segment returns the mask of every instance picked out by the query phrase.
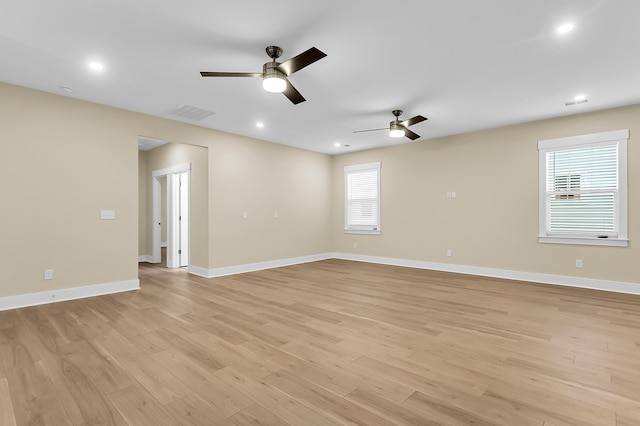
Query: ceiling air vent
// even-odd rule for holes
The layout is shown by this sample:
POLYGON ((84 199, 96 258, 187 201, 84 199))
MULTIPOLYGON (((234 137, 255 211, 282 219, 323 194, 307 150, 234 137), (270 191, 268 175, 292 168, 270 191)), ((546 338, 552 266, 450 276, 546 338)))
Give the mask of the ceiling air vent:
POLYGON ((189 105, 182 105, 170 113, 172 115, 196 121, 200 121, 216 113, 209 111, 204 109, 189 105))

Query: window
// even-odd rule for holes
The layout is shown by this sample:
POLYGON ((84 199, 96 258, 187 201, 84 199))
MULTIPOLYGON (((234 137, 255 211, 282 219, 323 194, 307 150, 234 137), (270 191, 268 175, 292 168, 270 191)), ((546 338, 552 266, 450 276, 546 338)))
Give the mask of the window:
POLYGON ((539 141, 539 242, 550 243, 627 246, 627 151, 628 129, 556 139, 539 141))
POLYGON ((345 174, 345 233, 353 233, 380 234, 380 172, 381 166, 380 162, 349 166, 345 166, 344 170, 345 174))

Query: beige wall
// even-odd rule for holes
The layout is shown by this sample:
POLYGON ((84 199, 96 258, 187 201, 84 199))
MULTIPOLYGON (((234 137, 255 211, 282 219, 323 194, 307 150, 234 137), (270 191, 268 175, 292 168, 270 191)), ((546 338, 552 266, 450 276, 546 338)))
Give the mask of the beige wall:
MULTIPOLYGON (((330 251, 330 236, 327 231, 330 225, 331 157, 320 154, 239 136, 221 133, 222 137, 206 142, 208 149, 180 143, 171 143, 149 151, 147 163, 148 175, 154 170, 190 161, 194 170, 191 178, 207 184, 200 186, 206 193, 191 185, 191 265, 209 269, 326 253, 330 251), (195 216, 196 212, 202 212, 207 220, 208 228, 195 216), (208 180, 199 179, 196 171, 208 170, 208 180), (242 218, 246 210, 248 218, 242 218)), ((147 208, 147 222, 151 224, 152 207, 149 194, 147 208)), ((151 230, 149 224, 147 231, 147 255, 151 250, 151 230)), ((189 137, 177 137, 181 141, 189 141, 189 137)), ((151 192, 151 180, 146 183, 151 192)), ((154 133, 153 138, 162 139, 154 133)))
POLYGON ((0 229, 1 240, 0 297, 82 286, 137 279, 138 177, 137 137, 135 131, 117 124, 126 113, 114 109, 0 83, 0 142, 2 149, 0 173, 0 198, 2 202, 0 229), (116 210, 116 220, 100 220, 101 209, 116 210), (43 280, 43 270, 54 269, 54 280, 43 280))
POLYGON ((152 188, 139 185, 140 177, 153 169, 148 159, 138 155, 137 141, 140 136, 207 148, 206 185, 208 194, 195 202, 207 205, 198 207, 203 231, 192 235, 192 244, 204 248, 192 256, 195 265, 207 269, 330 252, 330 221, 331 157, 320 154, 136 113, 6 84, 0 82, 0 142, 3 152, 0 191, 3 204, 0 232, 2 238, 0 278, 0 297, 137 279, 138 255, 150 254, 150 209, 143 194, 152 188), (99 220, 100 209, 116 210, 116 221, 99 220), (54 269, 54 280, 43 281, 43 270, 54 269), (242 220, 242 211, 249 211, 248 220, 242 220))
POLYGON ((211 194, 210 210, 213 226, 210 264, 214 267, 220 267, 325 253, 330 251, 330 221, 331 157, 288 147, 235 136, 231 136, 220 141, 210 150, 211 194), (247 219, 241 218, 244 211, 249 215, 247 219))
POLYGON ((150 208, 145 194, 151 187, 139 184, 140 178, 152 170, 149 157, 138 156, 137 140, 140 135, 181 144, 206 147, 206 158, 206 195, 197 201, 203 231, 191 236, 199 250, 196 266, 209 269, 325 253, 330 251, 610 280, 638 282, 640 253, 635 243, 640 236, 638 188, 640 183, 639 124, 640 105, 502 128, 333 157, 195 126, 0 83, 0 143, 2 147, 0 193, 2 199, 0 297, 136 279, 138 254, 150 254, 150 208), (629 128, 629 248, 537 244, 537 140, 629 128), (343 165, 382 161, 382 236, 344 235, 343 230, 343 165), (100 209, 116 210, 116 221, 99 220, 100 209), (43 269, 54 268, 54 281, 43 281, 43 269), (583 258, 584 268, 576 271, 574 261, 583 258), (448 191, 457 191, 457 199, 445 198, 448 191), (453 249, 453 258, 445 257, 446 248, 453 249))
POLYGON ((640 237, 640 201, 637 195, 640 188, 640 105, 593 113, 506 127, 334 157, 333 165, 332 224, 333 249, 338 252, 481 267, 640 283, 640 249, 636 243, 640 237), (615 130, 630 128, 628 155, 629 177, 629 237, 631 242, 628 248, 545 244, 538 243, 538 140, 615 130), (381 161, 381 231, 381 236, 344 234, 343 167, 347 165, 381 161), (575 269, 575 259, 584 260, 584 269, 575 269), (458 198, 446 198, 449 191, 456 191, 458 198), (453 257, 446 257, 447 248, 453 251, 453 257))

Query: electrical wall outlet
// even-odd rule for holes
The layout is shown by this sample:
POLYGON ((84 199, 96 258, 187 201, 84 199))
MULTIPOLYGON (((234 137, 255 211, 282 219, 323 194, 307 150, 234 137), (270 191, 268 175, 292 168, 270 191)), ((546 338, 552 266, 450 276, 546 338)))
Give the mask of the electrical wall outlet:
POLYGON ((446 255, 447 257, 451 257, 452 255, 452 251, 451 249, 447 249, 446 251, 446 255))
POLYGON ((583 267, 583 261, 581 259, 577 259, 575 262, 575 267, 579 269, 583 267))
POLYGON ((53 269, 45 269, 44 272, 44 279, 47 280, 52 280, 53 278, 53 269))

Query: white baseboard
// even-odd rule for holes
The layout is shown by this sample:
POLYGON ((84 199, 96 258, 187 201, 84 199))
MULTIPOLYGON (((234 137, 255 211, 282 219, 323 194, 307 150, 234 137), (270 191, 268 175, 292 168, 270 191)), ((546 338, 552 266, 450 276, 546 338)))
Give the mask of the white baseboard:
POLYGON ((268 269, 305 263, 329 259, 333 257, 331 253, 323 253, 325 254, 320 254, 268 261, 254 263, 209 269, 202 268, 194 266, 189 266, 188 271, 190 273, 207 278, 211 278, 231 275, 268 269))
POLYGON ((635 283, 592 279, 576 277, 508 270, 461 265, 391 258, 343 253, 333 253, 332 257, 338 259, 382 264, 457 273, 532 282, 607 291, 621 293, 640 295, 640 283, 635 283))
POLYGON ((538 283, 599 290, 621 293, 640 295, 640 283, 623 282, 575 277, 491 268, 422 261, 334 252, 308 256, 262 262, 210 269, 190 265, 187 272, 207 278, 212 278, 298 264, 334 258, 338 259, 424 269, 506 279, 538 283))
POLYGON ((192 265, 189 265, 187 268, 188 273, 207 278, 211 278, 211 276, 209 276, 210 270, 208 269, 192 265))
POLYGON ((139 255, 138 260, 139 264, 141 262, 153 263, 153 256, 151 255, 139 255))
POLYGON ((140 283, 138 279, 78 287, 69 288, 4 297, 0 298, 0 311, 38 305, 84 298, 135 290, 140 289, 140 283))
MULTIPOLYGON (((630 294, 640 295, 640 283, 636 283, 602 280, 490 268, 403 259, 361 255, 336 252, 290 258, 210 269, 194 266, 187 267, 189 273, 207 278, 212 278, 305 263, 329 259, 333 258, 337 259, 441 271, 539 283, 591 289, 630 294)), ((56 302, 85 298, 140 289, 139 279, 63 289, 5 297, 0 297, 0 311, 56 302)), ((141 261, 151 261, 151 256, 140 256, 141 261)))
POLYGON ((160 245, 161 248, 165 248, 168 247, 168 243, 166 242, 161 242, 160 245))

